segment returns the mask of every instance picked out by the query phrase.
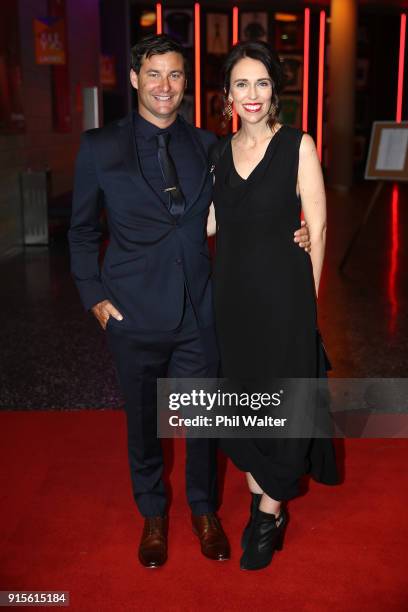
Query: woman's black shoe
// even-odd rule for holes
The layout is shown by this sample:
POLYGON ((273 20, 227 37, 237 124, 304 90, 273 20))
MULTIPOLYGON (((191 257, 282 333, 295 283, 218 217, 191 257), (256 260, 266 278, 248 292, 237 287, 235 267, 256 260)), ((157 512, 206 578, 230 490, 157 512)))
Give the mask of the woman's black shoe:
POLYGON ((262 512, 258 509, 251 526, 247 545, 240 561, 240 565, 241 569, 250 570, 256 570, 261 569, 269 565, 272 559, 275 550, 282 550, 284 532, 287 521, 287 517, 285 512, 282 508, 278 518, 271 514, 262 512))
POLYGON ((242 534, 241 539, 241 548, 244 550, 246 547, 248 542, 250 530, 261 500, 262 494, 251 493, 250 516, 242 534))

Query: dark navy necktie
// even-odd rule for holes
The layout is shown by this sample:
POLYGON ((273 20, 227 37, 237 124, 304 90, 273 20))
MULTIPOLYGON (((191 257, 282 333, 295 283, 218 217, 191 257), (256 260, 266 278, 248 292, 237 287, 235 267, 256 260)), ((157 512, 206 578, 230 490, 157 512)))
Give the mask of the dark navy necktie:
POLYGON ((168 194, 168 207, 171 214, 175 216, 179 216, 184 212, 185 204, 185 200, 181 191, 174 162, 169 153, 168 146, 170 135, 168 132, 164 132, 157 135, 158 145, 158 159, 165 185, 164 191, 168 194))

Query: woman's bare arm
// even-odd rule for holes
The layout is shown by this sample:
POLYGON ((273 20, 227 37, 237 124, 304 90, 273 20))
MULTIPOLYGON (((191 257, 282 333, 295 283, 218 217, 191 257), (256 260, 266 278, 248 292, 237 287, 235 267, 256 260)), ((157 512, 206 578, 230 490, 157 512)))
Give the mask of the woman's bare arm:
POLYGON ((309 228, 311 248, 310 256, 312 261, 314 281, 317 295, 319 287, 320 280, 324 257, 326 236, 326 200, 323 176, 319 159, 313 139, 306 133, 302 139, 299 152, 298 184, 304 216, 309 228))

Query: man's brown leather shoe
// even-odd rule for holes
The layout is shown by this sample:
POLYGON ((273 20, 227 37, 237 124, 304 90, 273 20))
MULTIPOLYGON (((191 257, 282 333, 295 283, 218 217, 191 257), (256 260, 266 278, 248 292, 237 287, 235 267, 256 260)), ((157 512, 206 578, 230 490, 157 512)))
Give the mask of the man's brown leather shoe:
POLYGON ((193 532, 197 535, 200 541, 202 554, 210 559, 222 561, 230 558, 230 546, 226 535, 218 518, 215 513, 210 513, 198 516, 192 515, 193 532))
POLYGON ((149 517, 145 518, 144 527, 139 547, 138 557, 142 565, 149 568, 155 568, 164 564, 167 559, 167 541, 168 521, 167 517, 149 517))

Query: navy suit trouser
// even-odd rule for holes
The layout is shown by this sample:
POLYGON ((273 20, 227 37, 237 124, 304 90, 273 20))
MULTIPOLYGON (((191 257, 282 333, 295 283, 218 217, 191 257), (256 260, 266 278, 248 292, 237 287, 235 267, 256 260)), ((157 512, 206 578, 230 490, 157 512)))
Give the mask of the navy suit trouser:
MULTIPOLYGON (((114 359, 122 392, 124 396, 127 421, 129 464, 134 497, 139 510, 144 517, 163 515, 167 512, 167 498, 163 477, 163 456, 161 442, 157 437, 156 387, 158 378, 213 378, 217 376, 219 363, 214 328, 199 329, 190 301, 186 297, 182 321, 176 330, 162 332, 121 331, 120 322, 112 320, 108 323, 107 332, 108 343, 114 359)), ((217 506, 217 486, 216 463, 217 441, 212 439, 186 439, 186 486, 187 498, 193 514, 199 515, 215 511, 217 506)))

